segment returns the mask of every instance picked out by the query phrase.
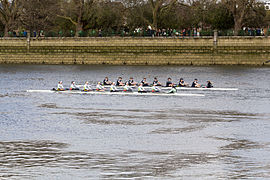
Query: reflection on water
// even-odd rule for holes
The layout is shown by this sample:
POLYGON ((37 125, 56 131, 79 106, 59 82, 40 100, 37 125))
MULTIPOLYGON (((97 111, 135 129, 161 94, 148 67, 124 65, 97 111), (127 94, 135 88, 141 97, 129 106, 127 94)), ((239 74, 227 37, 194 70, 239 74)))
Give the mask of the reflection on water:
POLYGON ((266 78, 270 72, 270 68, 224 67, 185 67, 169 66, 165 67, 99 66, 19 66, 0 65, 0 82, 1 86, 0 95, 0 179, 170 179, 265 179, 270 178, 270 120, 270 98, 269 89, 270 79, 266 78), (181 76, 188 82, 192 82, 193 78, 198 78, 202 84, 209 79, 214 82, 215 87, 237 87, 240 91, 203 91, 204 97, 152 97, 106 96, 57 93, 26 93, 27 89, 50 89, 55 86, 59 80, 63 80, 65 87, 73 80, 80 84, 86 81, 93 82, 102 80, 105 76, 109 76, 112 81, 121 75, 125 80, 132 76, 138 81, 145 76, 150 82, 156 75, 162 83, 170 76, 175 83, 181 76))
POLYGON ((223 155, 219 158, 227 164, 229 164, 232 166, 228 169, 228 173, 227 176, 231 179, 246 179, 251 177, 256 178, 266 177, 270 178, 270 172, 268 168, 270 167, 268 163, 264 162, 260 164, 256 162, 251 158, 243 157, 235 155, 234 154, 233 152, 250 150, 250 151, 254 149, 262 149, 268 146, 265 144, 260 144, 257 142, 255 142, 245 139, 225 138, 215 137, 209 137, 219 140, 224 141, 228 141, 229 143, 230 144, 220 147, 220 149, 223 155))
POLYGON ((266 146, 255 142, 252 142, 252 141, 245 139, 241 139, 227 138, 213 137, 218 140, 228 141, 231 143, 229 144, 221 147, 221 150, 236 150, 245 149, 262 148, 266 146))
POLYGON ((204 126, 191 126, 193 125, 181 128, 163 128, 157 129, 152 131, 151 133, 164 134, 174 134, 187 132, 191 132, 200 130, 206 127, 204 126))
POLYGON ((55 162, 61 153, 58 151, 67 145, 66 144, 60 143, 56 143, 47 141, 27 142, 22 142, 18 141, 20 142, 0 142, 0 166, 10 168, 18 166, 30 167, 35 166, 41 166, 47 164, 48 166, 50 162, 55 162))
POLYGON ((0 98, 8 97, 12 98, 10 97, 23 97, 27 95, 20 93, 9 93, 11 94, 7 93, 5 94, 0 94, 0 98))
POLYGON ((124 152, 120 154, 100 154, 66 151, 65 152, 66 144, 47 141, 38 141, 34 142, 0 142, 0 168, 4 169, 16 167, 27 168, 39 166, 44 167, 60 167, 84 169, 102 169, 102 177, 107 178, 121 178, 144 177, 165 176, 170 177, 170 172, 195 164, 207 163, 217 158, 215 155, 202 153, 203 154, 184 154, 173 152, 154 152, 132 151, 124 152))
MULTIPOLYGON (((104 154, 77 152, 67 150, 68 145, 63 143, 58 143, 50 141, 26 141, 4 142, 0 142, 0 173, 2 173, 1 178, 17 176, 19 172, 8 173, 7 170, 14 168, 25 168, 25 176, 29 176, 31 179, 31 174, 27 174, 27 170, 34 167, 51 168, 58 167, 76 169, 101 170, 101 178, 110 178, 159 177, 176 178, 182 176, 176 172, 182 169, 187 169, 193 166, 207 164, 211 164, 220 161, 224 161, 228 166, 228 174, 216 173, 218 174, 212 177, 221 178, 226 178, 235 179, 251 177, 263 177, 270 176, 270 172, 260 173, 253 169, 259 168, 261 170, 269 167, 269 164, 264 167, 258 167, 258 165, 248 161, 239 156, 232 155, 226 151, 230 150, 260 148, 254 142, 250 142, 247 140, 225 139, 227 141, 233 141, 233 145, 222 147, 221 150, 226 152, 221 152, 217 154, 201 153, 194 153, 164 152, 129 151, 125 152, 104 154)), ((223 138, 216 138, 221 140, 223 138)))
MULTIPOLYGON (((209 123, 235 122, 247 119, 259 119, 261 115, 253 113, 243 113, 235 111, 217 111, 185 109, 181 109, 181 111, 174 109, 161 110, 145 109, 142 110, 138 109, 110 109, 84 108, 77 108, 65 106, 66 107, 60 107, 53 103, 46 103, 38 106, 38 107, 45 108, 63 110, 68 110, 61 112, 58 111, 51 114, 73 116, 77 119, 81 119, 84 123, 89 124, 110 125, 129 125, 133 126, 142 125, 162 125, 153 130, 149 133, 166 134, 172 134, 192 132, 196 131, 200 131, 210 125, 209 123), (167 123, 176 124, 179 126, 183 126, 178 123, 185 122, 190 124, 185 124, 184 123, 184 127, 166 127, 167 123)), ((152 126, 153 129, 157 126, 152 126)))

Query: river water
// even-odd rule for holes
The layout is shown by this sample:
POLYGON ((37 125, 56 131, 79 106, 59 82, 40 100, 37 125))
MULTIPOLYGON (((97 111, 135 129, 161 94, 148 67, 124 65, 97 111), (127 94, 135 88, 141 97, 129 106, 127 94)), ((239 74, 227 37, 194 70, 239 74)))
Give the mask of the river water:
POLYGON ((257 179, 265 179, 270 177, 270 68, 234 66, 213 66, 207 67, 173 66, 160 67, 144 66, 113 66, 57 65, 0 65, 0 179, 244 179, 248 178, 257 179), (202 84, 207 80, 212 80, 215 87, 236 87, 239 91, 193 91, 184 93, 195 93, 204 94, 204 97, 152 96, 122 96, 52 93, 27 93, 27 89, 50 89, 57 86, 57 81, 62 80, 67 87, 73 79, 80 85, 87 80, 92 84, 102 80, 106 76, 113 80, 120 76, 127 80, 132 75, 137 82, 145 76, 150 82, 156 75, 162 83, 170 76, 175 83, 181 76, 190 84, 195 77, 199 79, 202 84))

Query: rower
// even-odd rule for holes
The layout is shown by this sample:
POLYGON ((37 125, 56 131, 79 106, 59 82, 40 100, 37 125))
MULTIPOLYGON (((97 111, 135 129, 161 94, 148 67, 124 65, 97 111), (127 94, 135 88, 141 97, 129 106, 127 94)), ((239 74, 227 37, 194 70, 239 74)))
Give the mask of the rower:
POLYGON ((118 90, 115 85, 115 81, 114 83, 113 81, 110 87, 110 92, 118 92, 118 90))
POLYGON ((177 90, 174 84, 172 84, 170 91, 167 93, 173 93, 173 94, 177 92, 177 90))
POLYGON ((133 77, 129 77, 131 78, 128 80, 128 85, 131 86, 136 86, 137 84, 138 83, 134 81, 133 77))
POLYGON ((125 87, 124 85, 124 90, 122 91, 127 92, 132 92, 132 88, 130 87, 128 82, 127 81, 125 87))
POLYGON ((117 81, 116 82, 116 86, 124 86, 125 85, 122 81, 122 77, 118 77, 117 81))
POLYGON ((202 86, 198 83, 198 79, 194 79, 194 80, 191 87, 195 87, 198 88, 202 86))
POLYGON ((75 81, 72 81, 70 86, 70 90, 79 90, 79 88, 75 83, 75 81))
POLYGON ((152 93, 160 92, 161 90, 162 89, 158 88, 156 84, 153 84, 152 88, 151 92, 152 90, 152 93))
POLYGON ((96 87, 96 91, 104 91, 105 89, 101 84, 99 81, 96 87))
POLYGON ((158 81, 157 77, 155 77, 153 83, 153 87, 154 85, 158 86, 162 86, 160 82, 158 81))
POLYGON ((178 86, 181 87, 187 87, 189 85, 186 83, 185 82, 183 79, 184 78, 180 78, 180 80, 178 86))
POLYGON ((113 84, 111 83, 113 82, 109 81, 108 77, 105 77, 104 81, 103 79, 103 84, 104 86, 109 85, 113 84))
POLYGON ((60 81, 59 80, 57 87, 57 91, 64 91, 65 90, 62 83, 64 82, 60 81))
POLYGON ((209 79, 207 82, 206 88, 213 88, 213 85, 211 81, 209 79))
POLYGON ((172 84, 172 79, 170 77, 167 79, 166 86, 167 87, 172 87, 173 83, 172 84))
POLYGON ((89 85, 88 81, 87 80, 83 86, 83 91, 92 91, 92 89, 89 85))
POLYGON ((145 76, 141 82, 143 86, 149 86, 149 83, 147 83, 145 76))
POLYGON ((144 89, 143 84, 144 83, 140 83, 139 87, 138 88, 138 93, 145 93, 148 92, 144 89))

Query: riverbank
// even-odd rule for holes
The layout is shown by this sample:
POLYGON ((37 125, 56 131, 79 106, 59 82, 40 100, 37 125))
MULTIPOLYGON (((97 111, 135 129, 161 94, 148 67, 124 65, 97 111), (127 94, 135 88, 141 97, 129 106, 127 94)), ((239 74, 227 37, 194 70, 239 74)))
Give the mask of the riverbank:
POLYGON ((40 39, 26 38, 5 38, 0 39, 0 63, 3 64, 93 64, 128 65, 256 65, 260 66, 265 65, 270 65, 270 38, 266 37, 219 37, 216 39, 212 37, 188 38, 127 38, 113 37, 111 38, 44 38, 40 39))

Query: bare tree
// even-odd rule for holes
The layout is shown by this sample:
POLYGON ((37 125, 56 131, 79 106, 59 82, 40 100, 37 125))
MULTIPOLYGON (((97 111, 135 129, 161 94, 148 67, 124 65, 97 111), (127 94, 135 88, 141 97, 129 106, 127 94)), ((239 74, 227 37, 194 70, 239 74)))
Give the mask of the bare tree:
POLYGON ((53 0, 21 0, 20 17, 20 22, 23 27, 30 31, 47 30, 54 26, 54 22, 56 15, 55 15, 59 8, 58 3, 57 1, 53 0))
POLYGON ((0 0, 0 20, 4 26, 4 36, 6 37, 8 36, 8 32, 13 28, 14 28, 16 24, 16 20, 18 19, 19 15, 18 11, 19 7, 19 0, 0 0))
POLYGON ((101 2, 95 5, 94 10, 95 8, 95 16, 94 18, 96 22, 97 27, 106 31, 115 30, 115 31, 119 31, 123 26, 125 22, 124 19, 125 12, 125 8, 123 4, 120 2, 104 1, 106 2, 101 2))
POLYGON ((238 35, 238 33, 241 29, 244 23, 244 19, 246 15, 247 15, 249 11, 253 9, 256 3, 256 0, 223 0, 221 1, 225 4, 232 14, 234 19, 234 35, 238 35))
POLYGON ((150 6, 151 4, 152 16, 152 27, 153 25, 154 29, 157 29, 158 27, 158 17, 161 11, 162 11, 167 8, 171 8, 177 1, 178 0, 149 0, 150 6))
POLYGON ((125 2, 126 6, 130 9, 134 9, 135 8, 137 15, 140 15, 140 17, 144 22, 145 23, 152 26, 155 29, 159 28, 158 27, 158 19, 162 11, 166 9, 171 8, 176 4, 177 0, 126 0, 125 2), (145 11, 147 11, 147 8, 146 10, 143 8, 147 7, 148 5, 151 11, 151 19, 147 18, 147 16, 145 16, 145 11))
POLYGON ((123 1, 125 8, 126 6, 126 22, 128 27, 132 29, 139 27, 144 27, 151 24, 151 16, 152 18, 151 9, 149 12, 149 4, 147 4, 147 1, 141 0, 125 0, 123 1))
POLYGON ((76 30, 75 36, 79 36, 79 32, 83 30, 83 18, 85 11, 86 13, 87 8, 91 7, 92 3, 93 5, 94 0, 75 0, 65 1, 66 0, 62 1, 62 5, 60 13, 57 16, 65 19, 70 21, 75 27, 75 32, 76 30))

